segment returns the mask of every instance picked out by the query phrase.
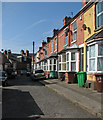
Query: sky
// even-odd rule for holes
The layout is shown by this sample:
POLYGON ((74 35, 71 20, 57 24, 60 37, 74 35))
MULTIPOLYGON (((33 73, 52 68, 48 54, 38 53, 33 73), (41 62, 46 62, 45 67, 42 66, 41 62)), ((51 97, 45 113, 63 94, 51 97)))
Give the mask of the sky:
POLYGON ((74 15, 79 12, 82 7, 82 3, 80 2, 3 2, 2 5, 2 48, 7 50, 9 49, 14 53, 20 53, 20 50, 23 49, 26 51, 27 50, 29 50, 29 52, 32 52, 32 46, 33 40, 35 43, 35 52, 37 52, 38 48, 41 47, 42 44, 41 44, 43 40, 46 41, 46 38, 51 36, 54 34, 52 34, 53 29, 59 29, 63 27, 63 20, 65 16, 71 16, 72 18, 71 12, 73 12, 73 16, 74 15))

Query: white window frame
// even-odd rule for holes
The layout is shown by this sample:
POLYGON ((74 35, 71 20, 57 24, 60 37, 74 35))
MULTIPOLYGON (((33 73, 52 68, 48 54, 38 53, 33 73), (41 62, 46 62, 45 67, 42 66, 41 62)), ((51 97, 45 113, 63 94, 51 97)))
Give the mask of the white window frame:
POLYGON ((70 63, 71 57, 70 52, 67 52, 66 55, 66 71, 68 71, 69 72, 71 68, 70 67, 71 64, 70 63), (67 54, 69 54, 69 60, 67 60, 67 54), (69 70, 67 69, 67 65, 69 62, 69 70))
POLYGON ((57 35, 55 38, 55 53, 57 50, 57 35))
MULTIPOLYGON (((62 63, 62 55, 59 55, 58 58, 59 64, 63 64, 62 63), (59 57, 61 60, 61 61, 59 61, 59 57)), ((62 71, 62 67, 60 70, 60 68, 57 70, 62 71)), ((61 66, 62 66, 63 65, 61 65, 61 66)), ((59 67, 59 66, 58 65, 58 67, 59 67)))
POLYGON ((45 72, 47 69, 47 61, 46 63, 44 62, 43 61, 44 65, 43 66, 45 72))
MULTIPOLYGON (((87 61, 88 59, 88 71, 86 72, 92 73, 90 72, 95 73, 103 73, 103 71, 98 71, 98 58, 103 58, 103 56, 99 56, 99 49, 98 51, 99 47, 98 48, 99 44, 95 42, 93 43, 92 43, 86 46, 89 47, 92 45, 95 45, 95 52, 96 50, 95 54, 95 58, 94 56, 95 60, 95 71, 90 71, 90 70, 89 66, 90 68, 89 63, 90 65, 89 61, 90 57, 89 59, 89 55, 88 56, 87 61)), ((88 49, 88 55, 89 53, 90 55, 90 51, 88 49)))
POLYGON ((58 56, 61 56, 61 62, 58 63, 61 64, 61 70, 58 71, 61 72, 66 72, 66 70, 63 70, 63 64, 66 64, 66 60, 64 63, 63 60, 63 55, 65 54, 66 56, 66 53, 62 54, 58 56))
POLYGON ((46 69, 48 72, 48 67, 49 63, 47 59, 46 69))
POLYGON ((53 60, 51 59, 49 59, 49 71, 53 71, 53 67, 52 64, 53 60), (51 65, 51 70, 50 68, 51 65), (51 60, 51 64, 50 62, 51 60))
MULTIPOLYGON (((72 28, 73 33, 72 37, 76 32, 76 39, 72 39, 72 40, 71 44, 72 43, 75 41, 77 41, 77 27, 76 25, 76 28, 74 31, 72 28)), ((77 23, 76 19, 74 22, 73 20, 72 27, 74 23, 75 25, 75 21, 76 23, 77 26, 77 23)))
POLYGON ((54 70, 54 67, 53 70, 54 71, 57 71, 57 60, 58 59, 54 58, 53 58, 52 62, 53 60, 52 67, 55 65, 56 65, 56 70, 54 70), (56 60, 56 64, 54 64, 54 60, 56 60))
POLYGON ((50 60, 49 58, 49 63, 48 67, 49 67, 48 71, 52 71, 57 71, 57 59, 56 58, 51 58, 50 60), (56 65, 56 70, 53 69, 53 66, 56 65), (56 64, 54 64, 54 59, 56 60, 56 64), (51 59, 51 63, 50 65, 50 61, 51 59), (51 70, 50 70, 50 66, 51 66, 51 70))
MULTIPOLYGON (((103 13, 103 12, 102 10, 99 14, 98 11, 98 6, 99 2, 96 4, 96 28, 98 28, 102 26, 103 26, 103 25, 99 26, 97 25, 99 25, 98 22, 98 17, 102 15, 103 13)), ((99 1, 101 2, 103 2, 103 1, 99 1)))
POLYGON ((78 63, 79 55, 78 51, 70 51, 66 52, 66 71, 69 72, 71 71, 74 72, 78 72, 78 67, 79 67, 78 63), (74 61, 76 64, 76 70, 75 71, 72 71, 72 66, 71 68, 71 66, 74 61), (72 53, 75 53, 75 60, 72 60, 71 57, 72 53), (67 63, 69 62, 69 70, 67 70, 67 63), (69 54, 69 60, 68 62, 67 59, 67 54, 69 54))
POLYGON ((65 45, 63 46, 67 46, 68 44, 68 32, 67 31, 68 27, 67 26, 64 30, 65 36, 65 45), (66 35, 67 32, 67 37, 66 35), (67 41, 66 42, 66 40, 67 40, 67 41))

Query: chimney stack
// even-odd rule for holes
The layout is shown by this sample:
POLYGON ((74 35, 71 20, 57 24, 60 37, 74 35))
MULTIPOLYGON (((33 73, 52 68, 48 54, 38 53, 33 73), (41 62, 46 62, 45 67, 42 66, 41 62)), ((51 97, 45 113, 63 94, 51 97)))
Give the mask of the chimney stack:
POLYGON ((47 37, 47 43, 50 42, 51 37, 47 37))
POLYGON ((24 55, 24 50, 21 50, 21 55, 24 55))
POLYGON ((43 40, 42 45, 42 47, 47 43, 43 40))
POLYGON ((26 50, 26 56, 29 56, 29 52, 30 51, 26 50))
POLYGON ((7 54, 7 58, 10 59, 11 57, 11 50, 8 50, 7 54))
POLYGON ((39 47, 39 52, 42 48, 43 47, 39 47))
POLYGON ((69 23, 69 22, 71 19, 71 17, 67 17, 67 15, 63 20, 63 26, 64 26, 69 23))
POLYGON ((4 54, 7 55, 7 50, 6 51, 5 49, 4 54))
POLYGON ((58 29, 54 29, 53 32, 53 36, 55 36, 58 32, 59 30, 58 29))

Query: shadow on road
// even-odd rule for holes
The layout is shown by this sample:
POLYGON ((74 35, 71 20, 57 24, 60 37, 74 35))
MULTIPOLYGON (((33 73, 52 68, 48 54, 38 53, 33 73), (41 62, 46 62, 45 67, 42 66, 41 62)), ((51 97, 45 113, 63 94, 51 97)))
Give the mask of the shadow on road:
POLYGON ((8 118, 35 118, 36 115, 44 115, 44 114, 37 104, 36 103, 32 96, 31 96, 29 92, 23 92, 19 90, 13 89, 2 89, 2 117, 3 119, 8 118))
POLYGON ((8 87, 13 86, 45 86, 37 81, 32 81, 31 78, 24 75, 22 76, 18 76, 14 79, 8 80, 7 85, 8 87))

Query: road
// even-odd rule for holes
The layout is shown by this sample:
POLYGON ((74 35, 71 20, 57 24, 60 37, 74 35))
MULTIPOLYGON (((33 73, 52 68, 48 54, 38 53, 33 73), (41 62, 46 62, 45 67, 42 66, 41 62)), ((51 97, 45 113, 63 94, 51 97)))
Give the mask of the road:
POLYGON ((8 82, 8 86, 3 88, 2 89, 2 118, 39 118, 37 117, 44 118, 95 118, 94 116, 89 113, 78 106, 74 104, 68 100, 64 98, 65 97, 59 95, 55 92, 46 87, 39 82, 37 80, 36 82, 32 81, 29 77, 23 76, 18 76, 17 78, 9 80, 8 82))

